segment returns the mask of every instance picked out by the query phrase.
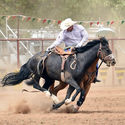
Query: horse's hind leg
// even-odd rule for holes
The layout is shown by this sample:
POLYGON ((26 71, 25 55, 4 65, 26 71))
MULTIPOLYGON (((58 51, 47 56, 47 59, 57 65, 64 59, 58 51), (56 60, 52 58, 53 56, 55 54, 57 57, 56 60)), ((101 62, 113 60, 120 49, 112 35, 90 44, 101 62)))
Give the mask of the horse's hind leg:
POLYGON ((61 82, 60 81, 59 86, 58 84, 55 88, 54 85, 54 83, 50 88, 50 92, 55 95, 57 96, 57 93, 61 90, 65 88, 68 84, 61 82))
POLYGON ((45 77, 45 82, 43 86, 44 90, 45 89, 47 90, 43 92, 48 96, 51 97, 51 98, 55 104, 59 103, 59 98, 58 100, 57 96, 54 95, 49 92, 48 90, 51 85, 54 84, 55 80, 52 79, 48 77, 45 77))
POLYGON ((70 86, 69 87, 67 91, 67 93, 65 99, 61 102, 57 104, 55 104, 53 105, 53 109, 56 109, 60 107, 64 104, 67 99, 69 99, 72 93, 75 89, 74 87, 70 86))
POLYGON ((35 75, 33 79, 34 82, 33 87, 34 88, 39 90, 43 92, 47 90, 46 89, 41 87, 39 84, 40 76, 39 75, 35 75))

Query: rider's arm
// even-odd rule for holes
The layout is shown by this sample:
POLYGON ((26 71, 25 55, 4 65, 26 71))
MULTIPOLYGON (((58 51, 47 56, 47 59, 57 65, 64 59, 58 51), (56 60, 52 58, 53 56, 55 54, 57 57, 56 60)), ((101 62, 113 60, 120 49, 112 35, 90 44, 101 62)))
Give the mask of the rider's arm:
POLYGON ((56 42, 54 42, 48 47, 46 51, 48 51, 48 50, 53 48, 57 46, 62 43, 64 39, 64 34, 62 30, 57 37, 55 41, 56 42))
POLYGON ((85 27, 81 32, 82 40, 75 46, 78 47, 82 46, 82 45, 87 43, 88 37, 88 33, 85 29, 85 27))

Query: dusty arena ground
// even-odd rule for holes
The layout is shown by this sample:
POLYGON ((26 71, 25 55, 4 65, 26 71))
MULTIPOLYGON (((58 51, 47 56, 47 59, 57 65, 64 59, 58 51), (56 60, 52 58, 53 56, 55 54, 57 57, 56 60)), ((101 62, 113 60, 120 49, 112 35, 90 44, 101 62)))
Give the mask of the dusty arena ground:
MULTIPOLYGON (((104 83, 99 83, 95 84, 92 84, 92 86, 86 99, 85 102, 80 109, 78 113, 67 113, 67 108, 64 104, 59 110, 54 111, 50 111, 51 106, 52 104, 51 99, 47 98, 44 94, 39 92, 35 93, 28 93, 24 92, 24 93, 21 92, 22 88, 27 88, 27 86, 23 84, 23 86, 19 85, 20 86, 10 87, 0 88, 0 125, 125 125, 125 86, 118 87, 110 87, 112 86, 107 87, 102 84, 104 83)), ((66 89, 62 91, 58 95, 60 100, 64 98, 65 93, 66 89)), ((27 89, 33 90, 32 87, 31 87, 27 89)))

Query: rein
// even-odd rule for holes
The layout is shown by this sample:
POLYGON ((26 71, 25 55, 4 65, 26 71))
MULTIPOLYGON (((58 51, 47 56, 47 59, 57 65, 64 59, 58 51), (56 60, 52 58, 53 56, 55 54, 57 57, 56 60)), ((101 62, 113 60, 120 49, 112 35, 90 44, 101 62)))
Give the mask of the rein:
MULTIPOLYGON (((98 58, 100 53, 101 55, 102 60, 98 67, 98 71, 99 70, 102 64, 107 56, 104 58, 103 59, 102 46, 100 42, 100 45, 97 55, 98 58)), ((92 72, 87 72, 87 74, 89 78, 87 82, 85 83, 88 84, 89 84, 93 77, 96 73, 96 71, 92 72)))

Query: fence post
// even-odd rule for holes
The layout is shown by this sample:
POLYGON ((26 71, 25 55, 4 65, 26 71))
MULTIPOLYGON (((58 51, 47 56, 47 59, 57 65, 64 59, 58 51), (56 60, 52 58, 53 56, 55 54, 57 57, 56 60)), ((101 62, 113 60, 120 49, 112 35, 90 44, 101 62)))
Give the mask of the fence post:
POLYGON ((42 41, 42 54, 44 51, 43 42, 43 38, 42 41))
POLYGON ((18 16, 17 23, 17 66, 19 69, 20 63, 20 59, 19 54, 20 56, 19 45, 19 18, 18 16))

